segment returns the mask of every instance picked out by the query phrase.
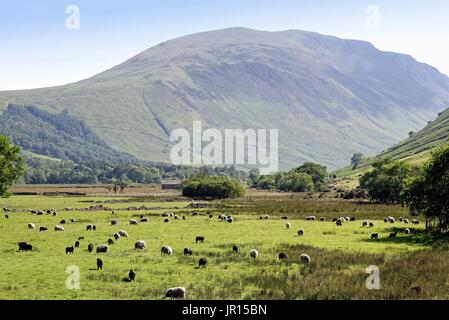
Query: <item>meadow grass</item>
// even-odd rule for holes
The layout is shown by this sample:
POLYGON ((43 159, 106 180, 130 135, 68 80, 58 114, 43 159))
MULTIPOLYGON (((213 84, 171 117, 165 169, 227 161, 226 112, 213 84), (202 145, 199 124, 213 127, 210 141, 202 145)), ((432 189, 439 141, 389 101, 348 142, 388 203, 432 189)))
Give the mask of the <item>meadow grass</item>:
MULTIPOLYGON (((80 209, 91 206, 92 197, 64 197, 20 196, 2 200, 1 205, 17 209, 30 208, 39 209, 54 208, 58 210, 56 218, 50 215, 37 216, 27 212, 11 212, 8 219, 0 217, 0 256, 2 263, 0 278, 0 299, 162 299, 165 289, 175 286, 187 287, 188 299, 339 299, 446 298, 448 286, 443 270, 449 266, 449 255, 445 250, 433 248, 422 231, 422 225, 412 227, 412 235, 401 233, 394 239, 388 238, 389 233, 402 230, 407 226, 399 223, 387 224, 380 220, 381 214, 397 216, 406 213, 398 206, 361 205, 345 201, 291 201, 287 200, 272 204, 261 201, 238 200, 213 202, 196 217, 189 214, 196 209, 185 209, 190 202, 144 202, 131 199, 126 205, 158 207, 163 209, 139 211, 118 210, 115 215, 108 211, 60 211, 67 206, 80 209), (130 238, 117 240, 106 254, 87 253, 87 243, 99 244, 104 243, 121 228, 128 232, 130 238), (343 227, 337 227, 333 222, 304 221, 304 215, 317 212, 331 219, 344 213, 359 217, 357 221, 345 223, 343 227), (376 264, 381 270, 381 290, 368 290, 365 286, 365 267, 376 264), (80 268, 80 290, 66 289, 66 268, 73 265, 80 268), (185 215, 187 220, 173 220, 164 224, 161 214, 169 209, 179 215, 185 215), (73 255, 65 255, 65 247, 73 245, 80 235, 86 237, 73 255), (33 252, 18 252, 18 241, 26 241, 33 245, 33 252), (64 224, 65 232, 54 232, 52 228, 64 218, 68 223, 72 217, 76 222, 64 224), (150 222, 133 226, 129 224, 129 218, 146 216, 150 222), (221 211, 236 218, 232 224, 220 221, 216 218, 221 211), (313 262, 308 266, 300 265, 297 258, 303 253, 310 255, 313 262), (174 248, 174 256, 161 256, 160 247, 168 244, 174 248), (360 218, 372 217, 374 228, 362 228, 360 218), (134 250, 134 242, 144 239, 149 247, 141 251, 134 250), (136 283, 125 281, 131 267, 137 274, 136 283), (209 265, 203 269, 197 269, 198 259, 206 256, 209 265), (423 292, 418 296, 409 290, 412 285, 423 285, 423 292), (104 260, 104 271, 95 271, 97 256, 104 260), (287 212, 293 229, 285 229, 286 221, 280 218, 287 212), (249 251, 254 248, 258 250, 260 256, 256 260, 249 258, 249 251), (184 257, 182 252, 185 247, 193 249, 193 257, 184 257), (277 259, 280 252, 288 253, 289 259, 281 262, 277 259), (271 213, 271 220, 259 220, 261 212, 271 213), (86 231, 85 226, 91 222, 97 226, 97 231, 86 231), (205 236, 205 242, 196 244, 194 238, 199 235, 205 236), (305 235, 299 238, 295 232, 300 228, 304 229, 305 235), (118 226, 110 226, 111 219, 121 220, 118 226), (370 240, 371 233, 379 233, 379 240, 370 240), (27 223, 36 223, 36 230, 27 229, 27 223), (231 252, 234 244, 239 245, 240 253, 231 252), (39 226, 49 227, 47 232, 39 232, 39 226)), ((112 199, 92 198, 97 204, 112 199)))

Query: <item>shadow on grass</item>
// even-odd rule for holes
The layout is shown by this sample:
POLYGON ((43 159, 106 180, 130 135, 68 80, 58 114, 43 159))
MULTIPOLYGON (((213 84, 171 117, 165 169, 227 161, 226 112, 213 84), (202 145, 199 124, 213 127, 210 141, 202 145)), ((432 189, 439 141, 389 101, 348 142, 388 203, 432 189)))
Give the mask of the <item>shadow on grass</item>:
POLYGON ((385 229, 384 233, 379 233, 379 239, 367 239, 363 241, 368 242, 378 242, 390 244, 409 244, 427 246, 440 246, 443 244, 449 245, 449 237, 443 237, 440 235, 422 230, 410 229, 411 233, 409 234, 405 234, 405 228, 401 228, 393 227, 394 228, 385 229), (389 237, 390 233, 396 233, 397 231, 397 237, 389 237))

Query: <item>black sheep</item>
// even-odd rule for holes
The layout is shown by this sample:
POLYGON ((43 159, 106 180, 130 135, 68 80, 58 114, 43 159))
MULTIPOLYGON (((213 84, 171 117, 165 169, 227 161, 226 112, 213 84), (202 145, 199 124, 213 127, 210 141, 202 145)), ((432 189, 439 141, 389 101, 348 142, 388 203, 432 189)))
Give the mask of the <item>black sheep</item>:
POLYGON ((131 269, 129 272, 129 280, 130 282, 134 282, 135 281, 136 273, 131 269))
POLYGON ((89 253, 93 251, 94 247, 94 246, 91 242, 88 246, 88 251, 89 253))
POLYGON ((108 239, 108 243, 109 245, 113 245, 114 243, 115 242, 111 239, 108 239))
POLYGON ((5 218, 8 219, 10 217, 7 215, 5 215, 5 218))
POLYGON ((288 259, 288 258, 287 254, 283 253, 279 253, 279 260, 283 260, 288 259))
POLYGON ((102 270, 103 268, 103 261, 101 259, 97 258, 97 270, 102 270))
POLYGON ((389 238, 396 238, 398 233, 396 232, 394 233, 390 233, 389 238))
POLYGON ((205 238, 204 236, 197 236, 196 239, 196 243, 200 242, 204 242, 205 238))
POLYGON ((73 246, 71 247, 67 247, 66 250, 66 254, 73 254, 74 252, 74 247, 73 246))
POLYGON ((238 246, 235 245, 234 244, 232 249, 234 253, 235 252, 238 253, 239 251, 238 246))
POLYGON ((75 248, 79 248, 80 244, 79 241, 76 241, 75 244, 75 248))
POLYGON ((60 223, 61 224, 65 224, 67 222, 65 220, 61 220, 60 223))
POLYGON ((206 258, 201 258, 199 259, 198 268, 205 267, 206 267, 207 262, 206 258))
POLYGON ((371 239, 378 239, 378 233, 375 233, 371 235, 371 239))
POLYGON ((189 256, 193 254, 192 250, 189 248, 184 248, 184 256, 189 256))
POLYGON ((41 232, 46 231, 49 229, 45 227, 40 227, 39 231, 41 232))
POLYGON ((25 242, 20 242, 18 243, 19 247, 19 251, 32 251, 32 245, 28 244, 25 242))

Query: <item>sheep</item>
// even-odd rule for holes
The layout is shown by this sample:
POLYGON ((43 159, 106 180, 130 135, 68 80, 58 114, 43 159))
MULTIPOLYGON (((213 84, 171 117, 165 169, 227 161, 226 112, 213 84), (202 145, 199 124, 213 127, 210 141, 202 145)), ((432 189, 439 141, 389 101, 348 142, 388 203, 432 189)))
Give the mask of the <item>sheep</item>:
POLYGON ((113 245, 114 243, 115 242, 111 239, 108 239, 108 245, 113 245))
POLYGON ((205 238, 204 236, 197 236, 195 240, 196 243, 200 242, 204 242, 205 238))
POLYGON ((342 226, 343 222, 344 221, 340 218, 336 220, 336 226, 342 226))
POLYGON ((91 242, 89 245, 88 243, 88 251, 90 254, 93 250, 94 246, 91 242))
POLYGON ((220 214, 218 217, 218 219, 223 221, 226 220, 226 216, 224 214, 220 214))
POLYGON ((349 217, 345 217, 345 220, 349 222, 350 220, 351 222, 351 218, 349 217))
POLYGON ((287 229, 291 229, 291 223, 286 223, 285 228, 287 229))
POLYGON ((286 220, 288 220, 288 216, 282 216, 281 219, 286 220))
POLYGON ((369 223, 368 224, 368 220, 367 222, 366 220, 362 222, 362 227, 367 227, 369 223))
POLYGON ((412 286, 414 287, 410 288, 410 292, 411 291, 416 294, 420 294, 422 290, 421 286, 417 285, 418 286, 412 286))
POLYGON ((390 233, 389 238, 396 238, 398 233, 396 232, 392 233, 390 233))
POLYGON ((174 218, 176 220, 181 220, 181 218, 177 215, 175 215, 174 218))
POLYGON ((173 249, 169 246, 163 246, 161 249, 161 254, 168 255, 172 255, 173 253, 173 249))
POLYGON ((124 230, 120 230, 119 232, 118 230, 118 235, 119 233, 120 237, 124 237, 128 238, 128 233, 124 230))
POLYGON ((206 258, 201 258, 199 259, 198 268, 205 267, 206 267, 207 262, 206 258))
POLYGON ((115 213, 115 210, 112 210, 111 214, 115 215, 116 211, 115 213))
POLYGON ((407 228, 404 230, 405 234, 410 234, 411 232, 411 230, 407 228))
POLYGON ((171 213, 164 213, 163 212, 162 217, 171 217, 171 213))
POLYGON ((403 222, 404 219, 401 217, 399 218, 399 222, 403 222))
POLYGON ((138 225, 139 222, 138 221, 134 219, 130 219, 130 225, 138 225))
POLYGON ((70 219, 70 222, 73 223, 76 221, 74 219, 70 219))
POLYGON ((181 218, 184 220, 186 220, 186 217, 184 216, 181 218))
POLYGON ((305 235, 304 234, 304 230, 303 229, 299 229, 297 232, 298 237, 305 235))
POLYGON ((28 223, 28 229, 35 229, 35 224, 31 223, 28 223))
POLYGON ((226 221, 229 223, 233 223, 234 219, 231 217, 227 217, 226 221))
POLYGON ((103 261, 101 259, 97 258, 97 270, 102 270, 103 268, 103 261))
POLYGON ((372 234, 371 235, 371 239, 378 239, 378 233, 374 233, 372 234))
POLYGON ((79 240, 78 242, 77 240, 75 243, 75 248, 79 248, 80 244, 79 240))
POLYGON ((140 223, 144 223, 148 222, 148 219, 146 218, 141 218, 140 221, 140 223))
POLYGON ((54 231, 65 231, 65 230, 62 226, 58 225, 57 224, 54 228, 54 231))
POLYGON ((189 248, 184 248, 184 256, 191 256, 193 253, 191 249, 189 248))
POLYGON ((264 215, 263 218, 265 220, 269 220, 270 218, 270 216, 268 215, 264 215))
POLYGON ((68 254, 73 254, 74 252, 74 248, 73 246, 71 247, 66 247, 65 251, 67 255, 68 254))
POLYGON ((164 223, 168 223, 171 221, 167 218, 163 220, 164 223))
POLYGON ((413 219, 412 222, 412 224, 417 225, 421 223, 417 220, 413 219))
POLYGON ((97 245, 96 250, 96 252, 97 254, 102 253, 107 253, 109 250, 109 246, 105 244, 99 244, 101 245, 97 245))
POLYGON ((119 236, 121 235, 117 233, 113 235, 115 236, 114 237, 116 241, 119 240, 121 236, 119 236))
POLYGON ((134 282, 135 280, 136 274, 131 268, 128 275, 129 281, 130 282, 134 282))
POLYGON ((326 218, 325 217, 321 217, 320 220, 320 222, 325 222, 326 220, 326 218))
POLYGON ((135 250, 139 249, 141 250, 145 248, 147 248, 146 242, 144 240, 140 240, 136 242, 135 245, 135 250))
POLYGON ((5 215, 5 218, 8 219, 9 219, 9 215, 5 215))
POLYGON ((61 220, 60 223, 61 224, 66 224, 66 221, 65 220, 61 220))
POLYGON ((213 215, 211 213, 209 216, 209 219, 212 219, 213 217, 213 215))
POLYGON ((395 223, 395 218, 393 217, 389 217, 389 222, 393 224, 395 223))
POLYGON ((305 264, 309 264, 311 261, 310 255, 309 257, 307 254, 301 254, 299 258, 300 262, 300 263, 305 264))
POLYGON ((44 227, 40 227, 39 230, 39 232, 43 232, 48 230, 48 228, 44 227))
POLYGON ((308 216, 307 215, 306 220, 311 221, 315 221, 316 220, 316 216, 308 216))
POLYGON ((278 258, 279 256, 279 260, 284 260, 288 259, 288 258, 287 254, 283 253, 279 253, 278 258))
POLYGON ((170 298, 185 299, 186 297, 186 289, 183 287, 177 287, 173 288, 169 288, 166 292, 165 295, 166 298, 170 298))
POLYGON ((20 242, 18 243, 19 249, 19 251, 32 251, 32 245, 28 244, 25 242, 20 242))
POLYGON ((389 222, 389 219, 388 218, 384 218, 384 222, 387 223, 389 222))
POLYGON ((86 231, 92 231, 93 230, 93 226, 94 225, 90 224, 86 226, 86 231))
POLYGON ((374 225, 373 223, 369 223, 369 227, 371 228, 375 226, 374 225))
POLYGON ((56 212, 53 212, 52 216, 53 215, 54 218, 57 214, 56 212))
MULTIPOLYGON (((198 216, 199 214, 199 212, 195 211, 191 213, 191 216, 198 216)), ((172 215, 173 215, 173 214, 172 213, 172 215)))
POLYGON ((356 218, 355 217, 351 217, 350 220, 351 222, 356 221, 356 218))
POLYGON ((119 220, 112 220, 111 223, 111 225, 118 225, 119 224, 119 220))
POLYGON ((239 249, 237 245, 233 245, 232 250, 234 251, 232 252, 238 253, 239 251, 239 249))
POLYGON ((409 219, 405 219, 403 220, 404 224, 409 224, 410 223, 409 219))
POLYGON ((259 255, 257 250, 256 249, 252 249, 250 252, 250 257, 254 258, 254 259, 258 257, 258 255, 259 255))
POLYGON ((96 225, 93 225, 92 230, 95 231, 96 231, 96 225))

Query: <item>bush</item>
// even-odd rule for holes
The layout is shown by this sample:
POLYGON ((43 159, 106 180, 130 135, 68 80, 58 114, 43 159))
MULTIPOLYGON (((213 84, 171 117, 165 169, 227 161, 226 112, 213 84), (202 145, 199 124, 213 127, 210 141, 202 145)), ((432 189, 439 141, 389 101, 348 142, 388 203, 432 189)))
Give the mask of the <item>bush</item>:
POLYGON ((225 176, 212 176, 198 175, 182 182, 181 187, 183 196, 194 198, 220 199, 229 198, 234 198, 243 197, 246 191, 240 183, 225 176))

